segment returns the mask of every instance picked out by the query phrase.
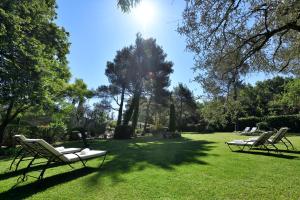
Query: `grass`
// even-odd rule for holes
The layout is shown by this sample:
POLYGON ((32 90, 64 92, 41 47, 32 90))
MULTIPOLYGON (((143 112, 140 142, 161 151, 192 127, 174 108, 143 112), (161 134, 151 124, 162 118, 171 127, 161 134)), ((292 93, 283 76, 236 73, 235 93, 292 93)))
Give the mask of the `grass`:
MULTIPOLYGON (((46 171, 44 182, 38 182, 31 177, 25 182, 15 186, 19 173, 6 171, 11 161, 5 158, 0 159, 0 199, 104 199, 300 199, 300 151, 277 153, 273 152, 269 154, 262 151, 242 152, 231 152, 223 142, 235 139, 248 138, 230 133, 215 133, 213 134, 184 134, 182 139, 161 140, 148 137, 122 141, 97 141, 92 143, 91 148, 98 149, 106 149, 111 152, 101 169, 99 166, 101 159, 93 159, 88 162, 89 167, 84 168, 78 163, 74 165, 75 169, 65 166, 54 166, 46 171)), ((292 136, 290 140, 299 148, 300 136, 292 136)), ((64 146, 80 146, 80 143, 68 143, 64 146)), ((35 174, 34 170, 31 174, 35 174)))

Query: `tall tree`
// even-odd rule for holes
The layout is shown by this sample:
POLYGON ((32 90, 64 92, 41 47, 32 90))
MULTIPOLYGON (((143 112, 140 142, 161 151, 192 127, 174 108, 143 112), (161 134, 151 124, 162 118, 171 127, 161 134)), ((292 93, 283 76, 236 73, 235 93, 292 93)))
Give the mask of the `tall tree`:
POLYGON ((110 84, 109 86, 101 86, 97 89, 97 93, 99 97, 104 97, 114 99, 115 103, 120 107, 116 110, 118 111, 117 125, 120 125, 122 120, 123 108, 124 101, 126 89, 128 89, 129 81, 128 77, 129 75, 129 68, 131 64, 132 54, 133 48, 131 45, 130 47, 126 47, 119 51, 117 51, 117 53, 115 57, 113 62, 107 62, 105 73, 107 77, 110 84))
POLYGON ((2 0, 0 3, 0 89, 0 103, 1 107, 0 128, 0 143, 2 142, 5 129, 8 124, 20 113, 37 104, 50 103, 62 94, 63 89, 70 77, 70 73, 67 64, 66 54, 68 53, 69 44, 67 40, 69 34, 63 29, 55 24, 56 14, 56 5, 54 0, 26 0, 22 1, 2 0))
POLYGON ((170 83, 169 76, 173 71, 172 67, 173 63, 166 60, 167 55, 164 53, 162 48, 156 44, 156 40, 152 38, 147 39, 143 39, 139 33, 137 36, 134 48, 133 56, 129 73, 130 87, 133 94, 133 98, 124 118, 124 124, 128 124, 129 120, 132 120, 133 129, 135 129, 137 122, 139 114, 139 110, 140 98, 143 93, 147 90, 147 85, 153 87, 153 89, 151 93, 156 94, 161 93, 168 87, 170 83))
POLYGON ((192 92, 187 86, 182 84, 183 83, 179 83, 177 87, 174 88, 174 92, 173 93, 175 100, 176 110, 177 110, 179 114, 179 118, 177 124, 178 126, 179 124, 180 129, 182 129, 183 121, 183 115, 193 115, 190 113, 194 113, 196 111, 197 107, 197 105, 194 96, 192 92))
POLYGON ((80 132, 82 137, 83 142, 86 147, 88 146, 86 139, 86 134, 85 134, 89 121, 87 117, 86 117, 90 110, 87 105, 85 105, 86 100, 90 98, 94 95, 92 91, 87 88, 87 86, 82 79, 75 79, 75 82, 68 87, 67 92, 68 97, 72 99, 72 104, 77 107, 76 108, 73 113, 72 122, 72 129, 80 132))

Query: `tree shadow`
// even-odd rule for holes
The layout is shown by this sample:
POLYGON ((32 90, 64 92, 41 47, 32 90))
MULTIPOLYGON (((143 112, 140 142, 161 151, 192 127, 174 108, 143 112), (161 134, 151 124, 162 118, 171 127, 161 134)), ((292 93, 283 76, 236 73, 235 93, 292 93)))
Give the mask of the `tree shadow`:
MULTIPOLYGON (((213 148, 211 144, 215 143, 204 140, 191 140, 187 138, 171 139, 158 139, 150 137, 148 138, 138 138, 134 140, 122 141, 112 141, 102 145, 107 149, 110 149, 110 154, 113 158, 105 163, 105 174, 111 176, 113 182, 118 182, 122 181, 121 175, 134 170, 137 171, 144 170, 146 167, 153 166, 166 170, 175 170, 175 167, 179 165, 190 164, 197 164, 204 165, 209 164, 200 159, 207 156, 207 152, 213 148)), ((100 179, 101 173, 95 173, 90 179, 89 184, 93 185, 97 184, 100 179)))
MULTIPOLYGON (((213 142, 202 140, 191 140, 187 138, 171 139, 158 139, 151 137, 144 138, 139 138, 128 140, 115 140, 99 141, 91 144, 91 149, 104 149, 109 151, 108 157, 101 169, 88 167, 77 169, 61 174, 45 177, 42 182, 38 181, 32 182, 27 184, 14 187, 0 194, 0 199, 23 199, 45 190, 51 187, 68 182, 92 173, 94 174, 87 179, 86 183, 91 186, 99 185, 99 182, 103 176, 111 178, 113 182, 118 182, 123 181, 122 175, 131 171, 140 171, 152 166, 160 168, 164 170, 175 170, 177 165, 194 164, 206 165, 209 164, 200 159, 207 156, 207 152, 213 148, 213 142)), ((0 180, 1 180, 22 174, 22 169, 21 171, 8 173, 0 175, 0 180)), ((37 166, 30 170, 34 171, 38 169, 42 166, 37 166)), ((55 168, 56 165, 50 166, 55 168)))

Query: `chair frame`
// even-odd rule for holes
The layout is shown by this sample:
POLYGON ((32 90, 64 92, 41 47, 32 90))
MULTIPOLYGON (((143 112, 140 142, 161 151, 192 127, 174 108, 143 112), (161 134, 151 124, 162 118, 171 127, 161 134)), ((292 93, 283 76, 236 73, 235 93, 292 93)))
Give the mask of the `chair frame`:
POLYGON ((268 140, 267 146, 268 145, 270 145, 275 148, 275 149, 278 153, 279 150, 277 146, 274 144, 279 144, 277 143, 282 142, 285 146, 287 149, 288 151, 289 149, 289 145, 291 146, 294 151, 295 149, 295 148, 291 141, 285 136, 287 132, 290 129, 286 127, 283 127, 279 130, 278 130, 274 137, 274 139, 268 140), (277 135, 279 131, 282 131, 278 134, 280 135, 277 135))

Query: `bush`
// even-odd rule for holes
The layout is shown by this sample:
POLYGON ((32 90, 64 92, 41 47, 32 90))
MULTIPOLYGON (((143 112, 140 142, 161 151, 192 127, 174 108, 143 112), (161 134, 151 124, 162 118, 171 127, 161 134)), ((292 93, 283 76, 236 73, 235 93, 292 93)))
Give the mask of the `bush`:
POLYGON ((116 126, 114 135, 114 139, 130 139, 133 135, 133 130, 132 126, 126 125, 118 125, 120 126, 116 126))
POLYGON ((282 127, 286 127, 290 128, 290 131, 293 132, 300 132, 300 116, 299 114, 297 115, 283 115, 275 116, 259 117, 255 117, 239 118, 239 127, 241 130, 245 128, 246 127, 252 127, 256 126, 257 123, 261 122, 265 122, 267 123, 269 128, 274 128, 278 129, 282 127))

